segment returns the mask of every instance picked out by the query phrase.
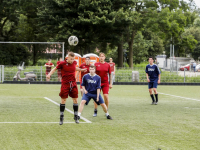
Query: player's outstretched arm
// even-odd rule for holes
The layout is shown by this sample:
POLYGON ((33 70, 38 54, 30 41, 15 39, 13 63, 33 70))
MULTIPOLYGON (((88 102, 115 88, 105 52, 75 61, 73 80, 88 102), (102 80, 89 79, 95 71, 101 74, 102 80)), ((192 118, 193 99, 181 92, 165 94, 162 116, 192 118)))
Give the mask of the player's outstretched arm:
POLYGON ((50 76, 57 70, 56 66, 55 69, 54 67, 46 77, 49 79, 50 79, 50 76))

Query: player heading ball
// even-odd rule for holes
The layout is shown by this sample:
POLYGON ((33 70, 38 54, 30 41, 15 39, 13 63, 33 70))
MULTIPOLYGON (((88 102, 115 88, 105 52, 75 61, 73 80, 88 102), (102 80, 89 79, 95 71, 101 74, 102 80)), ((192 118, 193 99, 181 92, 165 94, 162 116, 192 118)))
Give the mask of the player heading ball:
POLYGON ((62 79, 61 84, 61 88, 59 96, 61 97, 60 110, 60 123, 58 124, 62 125, 63 123, 64 118, 64 114, 66 99, 68 98, 68 94, 73 100, 74 118, 75 122, 78 123, 79 123, 78 116, 78 90, 75 77, 75 71, 86 71, 86 69, 81 69, 77 67, 76 66, 77 62, 73 60, 75 60, 75 55, 73 52, 69 52, 68 54, 68 58, 65 60, 61 62, 53 69, 51 71, 47 76, 50 80, 50 76, 58 69, 62 70, 61 71, 62 79))
POLYGON ((158 101, 157 85, 160 84, 161 73, 158 67, 158 66, 153 63, 154 61, 153 57, 149 57, 149 63, 146 67, 146 71, 145 69, 148 84, 149 92, 152 99, 152 104, 153 104, 157 105, 158 101), (155 98, 154 97, 153 92, 154 90, 155 98), (156 97, 156 102, 155 100, 156 97), (153 88, 153 91, 152 90, 153 88))

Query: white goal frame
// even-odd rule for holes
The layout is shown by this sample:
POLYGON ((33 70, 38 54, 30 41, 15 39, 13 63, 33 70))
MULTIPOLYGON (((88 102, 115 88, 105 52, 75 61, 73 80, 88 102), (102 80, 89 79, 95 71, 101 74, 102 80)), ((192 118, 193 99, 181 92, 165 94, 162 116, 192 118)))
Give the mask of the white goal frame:
POLYGON ((14 44, 16 43, 20 44, 18 43, 25 44, 62 44, 62 60, 64 60, 64 46, 65 42, 13 42, 9 41, 11 42, 0 41, 0 43, 14 44))

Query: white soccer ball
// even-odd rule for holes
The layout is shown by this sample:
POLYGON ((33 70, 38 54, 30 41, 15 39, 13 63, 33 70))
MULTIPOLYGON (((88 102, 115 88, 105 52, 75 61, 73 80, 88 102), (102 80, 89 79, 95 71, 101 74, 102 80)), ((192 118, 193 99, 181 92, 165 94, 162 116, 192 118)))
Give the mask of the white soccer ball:
POLYGON ((75 36, 70 36, 68 39, 68 41, 69 45, 76 46, 78 43, 79 42, 77 37, 75 36))

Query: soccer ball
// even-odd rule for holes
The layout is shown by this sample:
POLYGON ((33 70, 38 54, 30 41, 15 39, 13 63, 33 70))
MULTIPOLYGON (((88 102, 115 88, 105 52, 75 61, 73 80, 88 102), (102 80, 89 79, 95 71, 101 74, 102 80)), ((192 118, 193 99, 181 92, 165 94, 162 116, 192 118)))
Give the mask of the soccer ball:
POLYGON ((68 41, 69 45, 74 46, 76 46, 78 43, 78 38, 75 36, 70 36, 68 39, 68 41))

